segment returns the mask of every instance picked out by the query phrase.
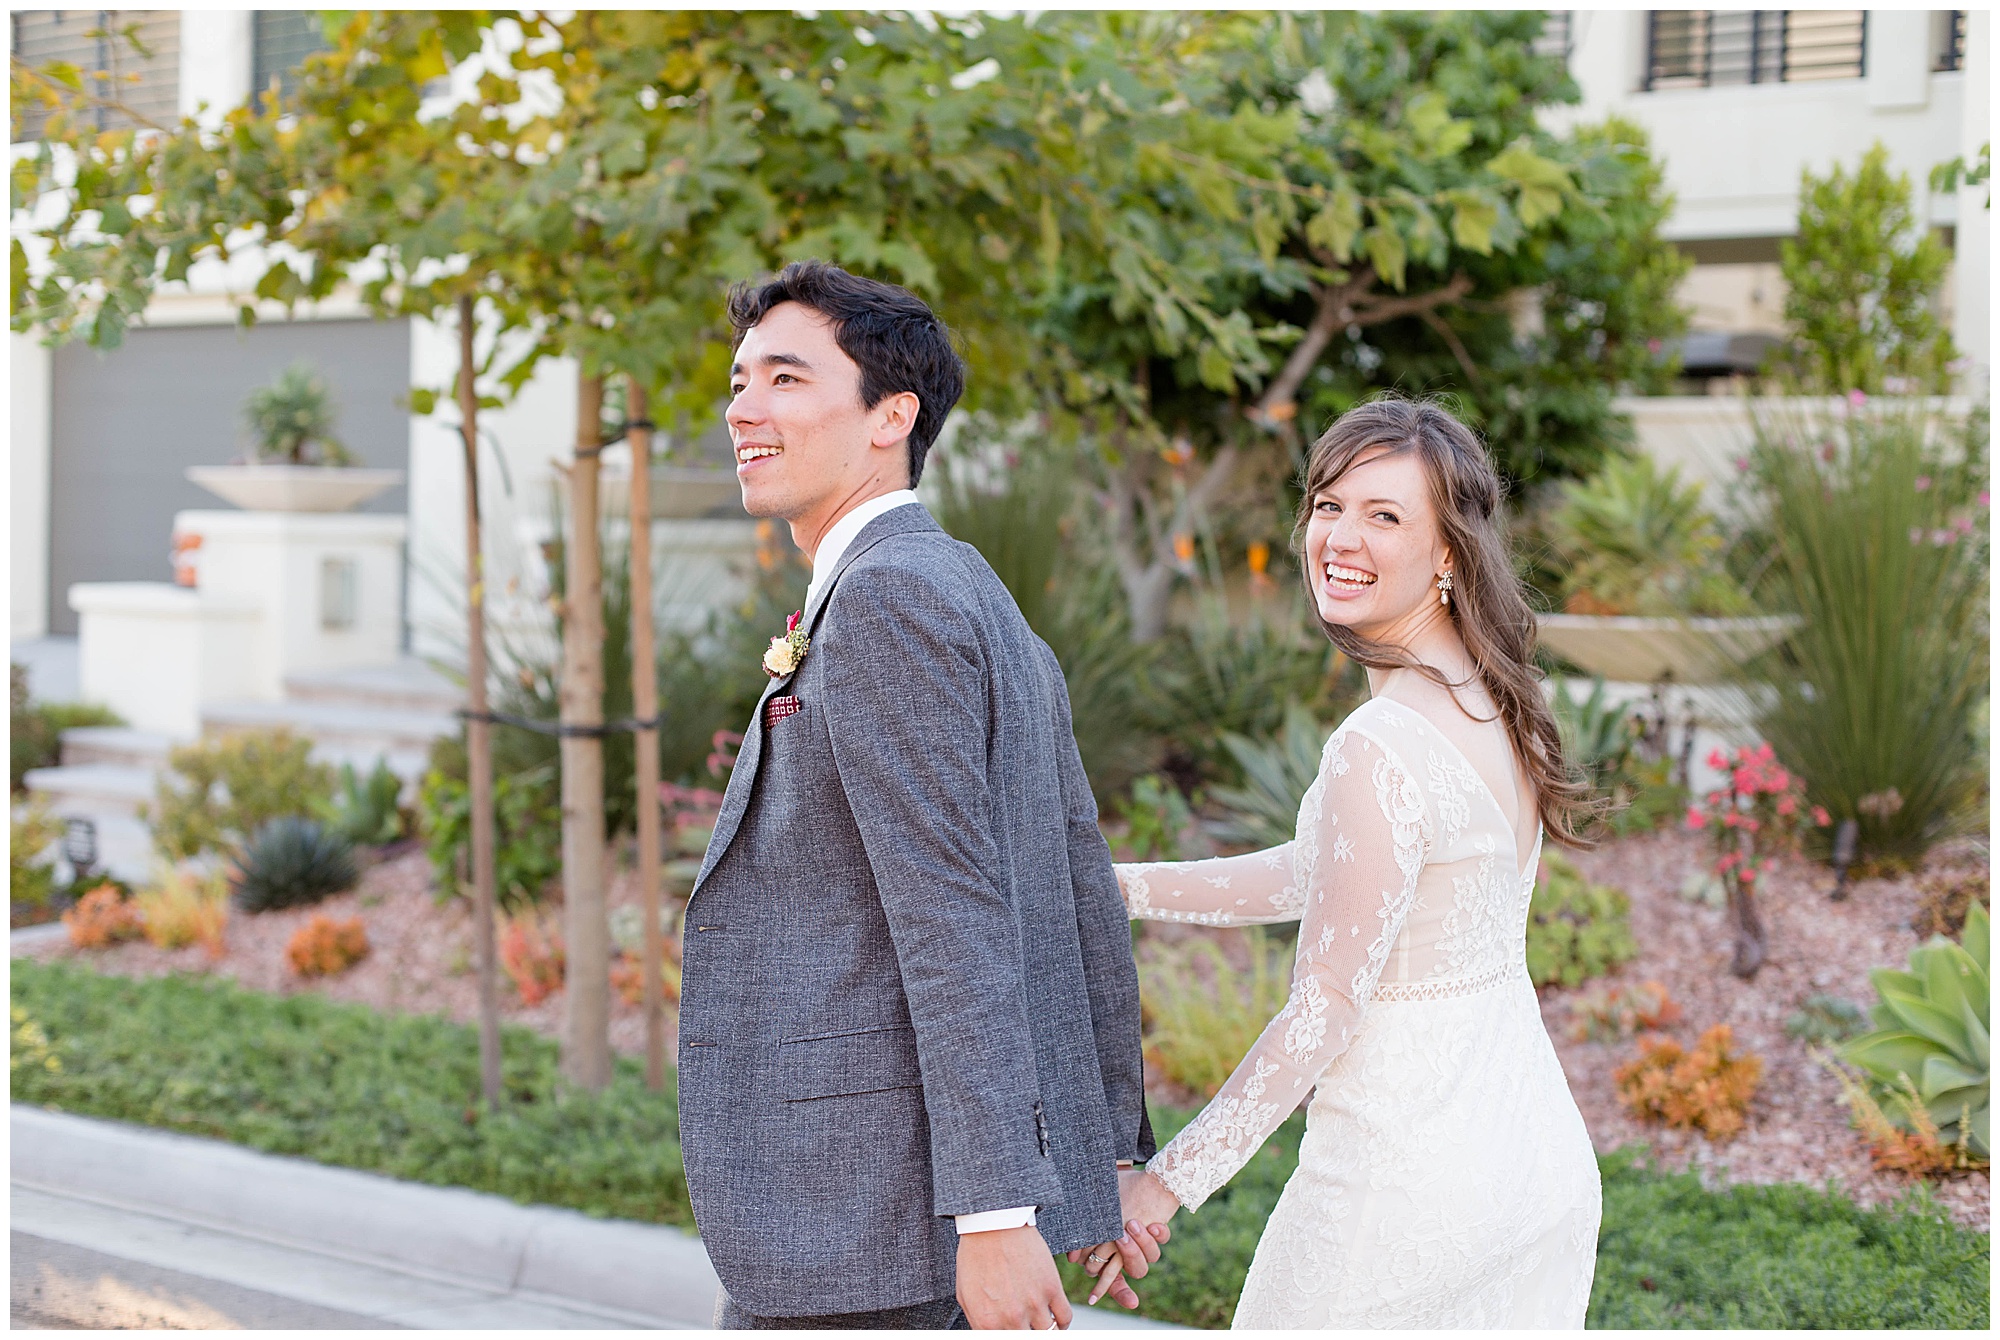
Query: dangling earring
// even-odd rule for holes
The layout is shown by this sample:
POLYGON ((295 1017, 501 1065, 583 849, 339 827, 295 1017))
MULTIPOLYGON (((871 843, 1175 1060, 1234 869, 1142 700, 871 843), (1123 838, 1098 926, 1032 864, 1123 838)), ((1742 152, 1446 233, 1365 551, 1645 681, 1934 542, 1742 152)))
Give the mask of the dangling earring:
POLYGON ((1450 602, 1450 592, 1454 589, 1452 573, 1448 570, 1437 578, 1436 586, 1440 593, 1440 604, 1448 606, 1450 602))

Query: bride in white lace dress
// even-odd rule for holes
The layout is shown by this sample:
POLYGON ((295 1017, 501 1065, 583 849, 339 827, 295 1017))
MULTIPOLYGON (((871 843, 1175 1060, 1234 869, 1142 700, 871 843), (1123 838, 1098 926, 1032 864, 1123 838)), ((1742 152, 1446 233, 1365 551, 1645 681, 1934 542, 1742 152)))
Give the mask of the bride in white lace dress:
MULTIPOLYGON (((1499 483, 1477 439, 1437 406, 1386 399, 1350 411, 1316 444, 1308 463, 1303 554, 1309 586, 1328 636, 1368 669, 1371 696, 1328 739, 1290 844, 1233 858, 1118 867, 1132 916, 1213 926, 1299 921, 1298 953, 1289 1000, 1215 1098, 1141 1172, 1124 1174, 1127 1229, 1198 1209, 1311 1094, 1300 1161, 1262 1236, 1234 1318, 1237 1328, 1376 1327, 1581 1328, 1592 1280, 1601 1195, 1593 1149, 1541 1020, 1525 961, 1525 925, 1544 829, 1574 840, 1589 804, 1565 771, 1555 727, 1529 669, 1533 626, 1494 523, 1499 483)), ((1093 1295, 1108 1289, 1121 1263, 1110 1243, 1091 1254, 1107 1262, 1093 1295)), ((1128 1231, 1125 1259, 1141 1274, 1128 1231)))

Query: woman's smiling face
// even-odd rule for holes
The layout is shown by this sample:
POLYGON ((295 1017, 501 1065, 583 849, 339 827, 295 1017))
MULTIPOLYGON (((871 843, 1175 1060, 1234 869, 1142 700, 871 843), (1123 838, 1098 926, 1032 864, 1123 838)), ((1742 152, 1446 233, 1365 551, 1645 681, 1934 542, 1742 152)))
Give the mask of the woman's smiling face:
POLYGON ((1347 627, 1370 641, 1407 645, 1407 635, 1443 609, 1435 581, 1449 566, 1449 553, 1439 526, 1422 462, 1416 452, 1383 447, 1368 451, 1346 472, 1314 495, 1303 555, 1318 612, 1325 623, 1347 627))

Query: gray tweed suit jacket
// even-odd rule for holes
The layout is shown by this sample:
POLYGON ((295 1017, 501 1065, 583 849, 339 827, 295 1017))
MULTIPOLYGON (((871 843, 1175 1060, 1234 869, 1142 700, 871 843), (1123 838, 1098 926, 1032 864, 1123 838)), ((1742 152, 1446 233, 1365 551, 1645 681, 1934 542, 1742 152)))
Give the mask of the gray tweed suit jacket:
POLYGON ((740 1309, 759 1316, 810 1317, 898 1307, 954 1294, 957 1214, 1031 1205, 1052 1251, 1109 1240, 1121 1231, 1114 1163, 1154 1152, 1143 1103, 1138 990, 1125 911, 1072 735, 1066 688, 1057 663, 979 553, 946 535, 921 507, 903 506, 872 520, 856 538, 803 619, 811 645, 798 671, 769 685, 745 736, 686 915, 678 1061, 682 1153, 697 1224, 720 1279, 740 1309), (764 701, 796 695, 798 710, 767 725, 764 701))

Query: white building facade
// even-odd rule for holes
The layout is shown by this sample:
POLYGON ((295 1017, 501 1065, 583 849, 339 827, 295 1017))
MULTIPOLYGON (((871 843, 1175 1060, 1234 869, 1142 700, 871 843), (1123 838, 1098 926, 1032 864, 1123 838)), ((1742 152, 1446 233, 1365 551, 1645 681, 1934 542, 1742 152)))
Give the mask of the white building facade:
MULTIPOLYGON (((374 322, 350 302, 237 331, 224 273, 214 266, 159 299, 123 349, 104 356, 78 347, 47 351, 31 336, 10 336, 10 621, 15 641, 74 632, 66 595, 72 582, 165 581, 171 576, 171 519, 176 510, 214 505, 181 472, 241 454, 240 398, 297 357, 314 361, 335 387, 349 444, 367 463, 406 470, 407 486, 377 506, 408 515, 403 645, 417 655, 460 660, 463 495, 459 437, 447 417, 408 413, 411 388, 448 388, 457 368, 457 332, 424 321, 374 322)), ((1557 11, 1550 34, 1565 45, 1585 101, 1564 120, 1624 115, 1647 128, 1678 203, 1667 233, 1698 262, 1683 294, 1702 332, 1771 334, 1782 317, 1777 245, 1793 228, 1800 171, 1854 163, 1877 140, 1917 185, 1930 223, 1949 239, 1956 255, 1948 301, 1956 343, 1972 365, 1965 390, 1983 396, 1989 355, 1990 255, 1985 185, 1933 197, 1923 190, 1932 167, 1957 157, 1972 162, 1989 137, 1989 14, 1963 11, 1632 11, 1557 11)), ((490 584, 502 625, 530 636, 543 593, 542 543, 551 535, 552 481, 574 446, 574 367, 554 361, 505 409, 483 415, 490 584)), ((154 59, 141 74, 140 91, 177 115, 234 106, 275 79, 281 84, 318 39, 294 11, 146 11, 107 16, 146 24, 154 59)), ((744 551, 750 524, 739 516, 679 525, 660 539, 683 563, 661 594, 690 617, 730 585, 730 557, 744 551)), ((16 11, 13 50, 25 59, 52 59, 105 17, 100 12, 16 11)))

